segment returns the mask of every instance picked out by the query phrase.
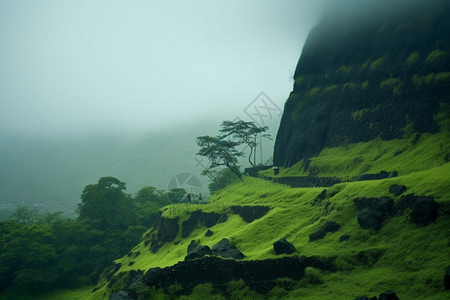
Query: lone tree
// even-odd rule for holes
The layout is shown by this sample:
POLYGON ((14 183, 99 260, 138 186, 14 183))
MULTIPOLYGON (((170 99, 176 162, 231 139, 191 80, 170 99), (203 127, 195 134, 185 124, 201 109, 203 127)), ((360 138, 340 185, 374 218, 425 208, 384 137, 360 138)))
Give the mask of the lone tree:
POLYGON ((235 147, 241 143, 239 143, 231 140, 227 140, 220 136, 216 137, 208 136, 201 136, 197 137, 196 141, 200 149, 197 154, 198 155, 206 157, 210 163, 209 170, 220 166, 224 166, 231 170, 240 180, 242 176, 237 165, 238 161, 238 157, 244 156, 244 153, 236 150, 235 147))
POLYGON ((231 121, 223 121, 221 125, 222 129, 218 130, 224 134, 221 138, 227 138, 233 140, 237 145, 244 144, 248 145, 250 148, 250 153, 248 159, 249 162, 254 168, 256 164, 256 148, 257 144, 256 139, 258 134, 261 134, 261 138, 262 137, 270 139, 270 134, 264 133, 268 130, 267 126, 260 127, 256 126, 254 122, 247 122, 240 120, 235 122, 231 121), (251 159, 252 154, 254 154, 253 163, 251 159))

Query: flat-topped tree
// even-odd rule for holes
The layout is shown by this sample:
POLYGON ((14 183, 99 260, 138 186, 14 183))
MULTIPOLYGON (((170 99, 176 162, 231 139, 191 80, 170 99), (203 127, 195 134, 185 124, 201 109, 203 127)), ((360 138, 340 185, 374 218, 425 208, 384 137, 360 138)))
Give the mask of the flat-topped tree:
POLYGON ((270 139, 270 134, 264 133, 268 130, 268 126, 259 127, 253 122, 248 122, 241 120, 235 122, 231 121, 223 121, 221 125, 222 128, 219 131, 225 135, 221 137, 230 139, 234 141, 237 145, 244 144, 248 145, 250 148, 250 153, 248 159, 249 162, 254 168, 256 164, 256 148, 257 144, 256 139, 258 134, 261 134, 261 138, 262 137, 270 139), (251 160, 252 154, 254 155, 253 162, 251 160))
POLYGON ((245 154, 235 149, 235 147, 242 144, 231 140, 228 140, 220 136, 216 137, 208 136, 201 136, 196 138, 197 145, 201 148, 196 154, 205 157, 209 160, 210 164, 208 169, 212 169, 221 166, 227 167, 230 170, 239 178, 241 179, 242 175, 239 170, 239 167, 237 166, 238 158, 245 154))

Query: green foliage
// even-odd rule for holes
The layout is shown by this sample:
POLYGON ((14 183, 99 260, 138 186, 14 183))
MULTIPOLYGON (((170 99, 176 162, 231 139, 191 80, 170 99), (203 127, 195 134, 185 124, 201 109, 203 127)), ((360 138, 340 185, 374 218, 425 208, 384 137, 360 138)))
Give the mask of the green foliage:
POLYGON ((357 84, 353 82, 348 82, 344 83, 344 84, 342 89, 344 90, 348 90, 346 89, 352 90, 356 88, 357 86, 357 84))
POLYGON ((317 96, 319 93, 321 89, 320 87, 315 87, 311 89, 310 89, 308 93, 308 96, 312 98, 313 97, 317 96))
POLYGON ((415 132, 414 126, 414 122, 410 121, 407 115, 406 118, 406 126, 402 129, 404 136, 404 138, 408 139, 409 138, 413 137, 413 136, 415 132))
POLYGON ((237 179, 236 178, 235 174, 228 169, 221 169, 223 170, 212 172, 210 172, 209 179, 210 177, 211 181, 208 186, 210 193, 212 194, 224 188, 235 181, 237 179))
POLYGON ((323 282, 323 281, 320 270, 311 267, 307 267, 305 270, 305 275, 304 279, 307 283, 315 285, 324 283, 323 282))
POLYGON ((364 71, 369 65, 370 61, 368 60, 366 61, 361 65, 360 70, 360 71, 364 71))
POLYGON ((398 78, 388 78, 390 79, 383 80, 380 84, 380 89, 388 88, 393 90, 393 94, 397 95, 401 93, 401 87, 402 83, 400 79, 398 78))
POLYGON ((435 118, 434 118, 439 125, 441 129, 442 132, 450 132, 450 103, 446 103, 442 102, 444 103, 440 103, 440 111, 436 114, 435 118))
POLYGON ((270 134, 264 133, 268 130, 268 126, 264 126, 260 127, 256 126, 254 122, 248 122, 241 120, 235 122, 231 121, 223 121, 221 125, 221 129, 219 131, 223 134, 221 139, 230 139, 238 145, 243 144, 247 145, 250 149, 250 153, 248 159, 249 163, 254 167, 256 164, 256 152, 254 151, 257 146, 257 142, 256 142, 258 134, 262 137, 270 139, 270 134), (252 153, 254 153, 253 162, 251 160, 252 153))
POLYGON ((298 88, 300 87, 303 82, 304 82, 305 78, 305 77, 301 75, 299 76, 295 79, 295 87, 298 88))
POLYGON ((147 186, 140 189, 137 193, 134 198, 134 204, 136 207, 137 217, 142 224, 148 227, 152 227, 158 219, 159 214, 159 210, 163 207, 169 204, 168 197, 165 191, 157 189, 151 186, 147 186))
POLYGON ((196 155, 205 156, 210 162, 209 170, 220 166, 224 166, 228 168, 240 178, 243 177, 242 176, 237 165, 238 161, 238 157, 244 156, 244 153, 239 151, 234 148, 240 144, 240 143, 221 137, 199 136, 196 141, 200 149, 196 155))
POLYGON ((199 300, 208 299, 215 300, 223 300, 227 299, 225 297, 221 295, 216 293, 216 292, 212 286, 212 284, 200 284, 195 287, 192 291, 192 293, 188 296, 181 296, 177 299, 184 300, 182 299, 199 300))
POLYGON ((11 216, 11 218, 17 220, 23 224, 25 224, 32 223, 38 219, 38 211, 35 209, 30 209, 29 207, 23 206, 19 206, 15 209, 14 213, 11 216))
POLYGON ((363 109, 358 111, 351 112, 353 113, 351 115, 354 122, 358 122, 362 117, 365 114, 370 111, 372 110, 368 108, 365 108, 367 109, 363 109))
POLYGON ((406 65, 409 66, 410 66, 415 63, 416 63, 418 59, 420 54, 418 53, 420 52, 412 52, 408 57, 406 61, 406 65))
POLYGON ((349 73, 351 71, 352 67, 353 66, 349 66, 344 65, 340 67, 339 67, 336 72, 336 74, 343 73, 349 73))
POLYGON ((125 230, 129 225, 133 225, 137 224, 137 218, 132 200, 128 195, 124 193, 125 187, 125 183, 121 182, 116 178, 112 177, 101 177, 97 184, 92 184, 85 187, 81 196, 81 202, 79 205, 79 218, 82 220, 88 220, 103 230, 125 230))
POLYGON ((428 63, 432 63, 439 59, 448 55, 449 54, 445 51, 439 49, 433 50, 435 51, 430 52, 426 59, 427 64, 428 63))
POLYGON ((366 89, 369 85, 369 81, 367 80, 365 81, 361 84, 361 85, 363 89, 366 89))
POLYGON ((439 72, 441 73, 436 73, 434 76, 434 80, 436 83, 443 82, 450 82, 450 72, 439 72))
POLYGON ((328 86, 324 89, 324 93, 330 93, 336 90, 337 90, 338 86, 337 84, 333 84, 333 85, 328 86))
POLYGON ((298 116, 307 102, 308 102, 308 99, 304 98, 299 101, 298 102, 296 107, 292 113, 291 118, 293 119, 291 120, 295 120, 299 117, 298 116))
POLYGON ((262 297, 248 287, 242 279, 236 281, 232 281, 228 283, 227 292, 227 299, 233 300, 250 299, 258 299, 262 298, 262 297))
POLYGON ((372 62, 370 65, 370 71, 374 71, 378 69, 383 66, 386 62, 386 56, 382 56, 373 61, 372 62))

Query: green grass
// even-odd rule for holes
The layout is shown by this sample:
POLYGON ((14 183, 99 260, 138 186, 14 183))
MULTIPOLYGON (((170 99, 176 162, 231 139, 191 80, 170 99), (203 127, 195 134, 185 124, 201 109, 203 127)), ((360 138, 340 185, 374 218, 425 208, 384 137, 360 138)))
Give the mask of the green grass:
MULTIPOLYGON (((243 182, 236 182, 211 196, 209 204, 198 206, 181 205, 165 207, 162 211, 164 217, 169 218, 179 217, 180 223, 187 219, 191 211, 198 209, 205 211, 228 212, 228 221, 212 226, 213 236, 205 237, 206 227, 200 227, 194 230, 188 238, 182 238, 180 232, 174 242, 166 244, 154 254, 141 242, 132 251, 142 253, 135 258, 126 256, 115 262, 123 264, 119 272, 137 269, 145 271, 152 267, 166 267, 183 260, 189 243, 194 239, 211 247, 223 238, 228 238, 246 255, 245 260, 275 258, 272 243, 283 237, 294 244, 297 250, 297 255, 335 257, 338 271, 334 273, 308 268, 305 278, 298 282, 290 281, 294 289, 289 291, 279 285, 267 295, 268 299, 352 299, 361 295, 376 296, 388 289, 394 290, 401 299, 445 299, 450 293, 444 291, 442 281, 445 267, 450 264, 450 198, 450 165, 444 162, 443 157, 448 151, 449 134, 440 133, 435 135, 423 135, 416 145, 412 145, 411 139, 384 141, 378 139, 365 143, 351 144, 344 147, 325 149, 315 158, 311 159, 311 166, 318 166, 321 176, 332 176, 347 177, 364 173, 374 173, 383 170, 397 170, 401 176, 383 180, 355 182, 345 182, 328 188, 327 198, 321 202, 313 202, 317 195, 322 192, 323 188, 292 188, 260 179, 245 177, 243 182), (407 193, 432 196, 447 213, 442 215, 433 223, 425 227, 418 227, 410 222, 406 216, 397 216, 389 219, 379 232, 362 230, 357 223, 357 213, 353 198, 389 196, 390 184, 403 184, 407 186, 407 193), (272 208, 265 216, 247 224, 240 216, 232 214, 230 209, 231 205, 265 205, 272 208), (319 229, 327 221, 337 221, 341 226, 338 232, 327 234, 323 240, 309 242, 309 235, 319 229), (364 251, 369 257, 368 264, 362 264, 357 258, 360 251, 364 251), (339 237, 345 234, 351 235, 349 241, 339 243, 339 237)), ((98 284, 99 290, 87 297, 92 287, 77 291, 55 292, 45 299, 107 299, 112 290, 106 287, 107 282, 103 280, 98 284)), ((244 286, 241 281, 230 283, 228 290, 233 299, 267 299, 244 286)), ((196 287, 191 296, 182 299, 225 299, 207 284, 196 287)), ((304 175, 301 163, 291 168, 282 170, 279 176, 304 175)), ((160 292, 154 292, 155 299, 169 299, 160 292)), ((121 289, 120 282, 112 288, 121 289)))
MULTIPOLYGON (((351 177, 362 174, 369 173, 377 173, 383 170, 388 171, 397 170, 400 175, 408 174, 414 172, 426 170, 443 164, 445 155, 449 152, 448 145, 450 138, 449 133, 440 133, 434 135, 424 134, 413 148, 412 143, 413 138, 385 141, 379 139, 375 139, 369 142, 363 142, 340 147, 323 149, 318 156, 311 159, 310 167, 316 167, 319 171, 318 176, 334 176, 342 178, 351 177)), ((304 176, 308 175, 308 171, 303 171, 303 161, 301 161, 290 168, 285 169, 281 167, 279 176, 304 176)))

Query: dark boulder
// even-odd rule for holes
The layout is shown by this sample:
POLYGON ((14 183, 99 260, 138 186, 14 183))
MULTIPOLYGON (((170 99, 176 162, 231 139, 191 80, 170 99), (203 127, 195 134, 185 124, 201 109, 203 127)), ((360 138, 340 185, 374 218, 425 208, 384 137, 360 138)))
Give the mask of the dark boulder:
POLYGON ((239 215, 242 219, 248 223, 250 223, 257 219, 258 219, 266 215, 270 209, 270 207, 266 206, 232 206, 231 208, 233 212, 234 213, 239 215))
POLYGON ((211 248, 212 255, 219 256, 225 258, 242 259, 245 255, 241 252, 238 250, 236 246, 231 244, 228 239, 224 238, 216 244, 211 248))
POLYGON ((394 292, 390 290, 388 291, 383 292, 385 293, 380 294, 379 299, 380 300, 399 300, 399 299, 395 293, 396 292, 394 292))
POLYGON ((446 269, 445 275, 444 278, 444 285, 446 290, 450 290, 450 267, 449 265, 446 269))
POLYGON ((339 240, 339 242, 348 241, 350 238, 350 236, 348 235, 342 235, 339 240))
POLYGON ((163 275, 162 269, 158 267, 153 267, 155 268, 150 268, 145 274, 143 278, 143 280, 147 285, 152 286, 158 286, 161 282, 163 275))
POLYGON ((407 189, 405 185, 400 185, 394 184, 389 187, 389 192, 395 196, 399 196, 400 195, 407 189))
POLYGON ((358 198, 354 200, 355 203, 357 207, 358 211, 362 211, 363 209, 368 208, 376 210, 383 214, 385 216, 391 216, 395 214, 394 203, 393 199, 392 199, 388 197, 382 197, 378 198, 358 198))
POLYGON ((293 244, 292 244, 285 239, 283 238, 281 238, 281 239, 273 243, 274 250, 275 254, 279 255, 280 254, 291 254, 295 252, 296 250, 296 249, 293 244))
POLYGON ((227 214, 221 214, 213 212, 207 213, 200 210, 195 211, 191 212, 189 219, 182 223, 182 237, 188 237, 196 227, 203 226, 209 228, 217 224, 226 222, 228 218, 227 214))
POLYGON ((411 215, 413 222, 418 225, 422 226, 426 226, 437 218, 438 214, 438 205, 431 197, 421 196, 415 201, 411 215))
POLYGON ((328 232, 337 232, 335 231, 339 230, 340 226, 339 224, 333 221, 329 221, 327 222, 326 222, 324 226, 323 226, 317 231, 309 236, 309 240, 312 241, 313 241, 324 238, 328 232))
POLYGON ((385 219, 383 215, 380 211, 370 208, 364 208, 358 215, 357 219, 360 226, 365 229, 371 229, 380 230, 383 225, 384 219, 385 219))
POLYGON ((113 294, 108 298, 111 300, 135 300, 135 298, 130 297, 127 291, 120 291, 113 294))
POLYGON ((211 255, 212 253, 210 248, 208 247, 210 246, 202 245, 198 244, 196 241, 192 240, 190 244, 188 246, 187 254, 185 258, 185 260, 188 260, 202 257, 206 255, 211 255))
POLYGON ((214 234, 213 231, 212 231, 209 229, 208 229, 205 234, 205 237, 210 237, 214 234))

